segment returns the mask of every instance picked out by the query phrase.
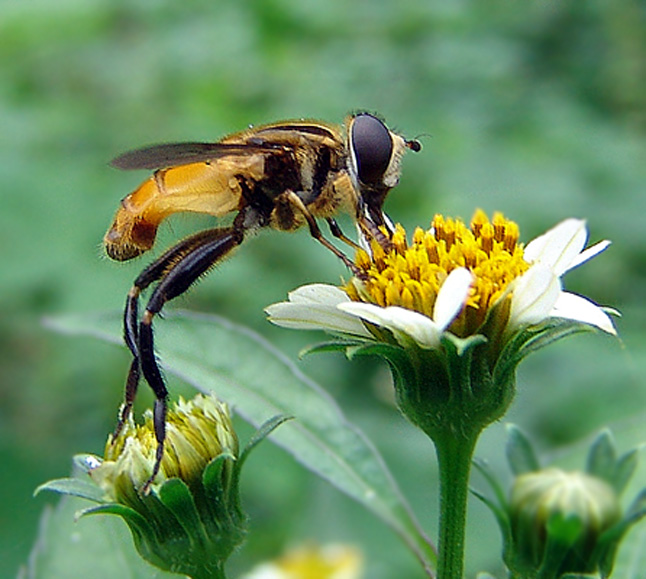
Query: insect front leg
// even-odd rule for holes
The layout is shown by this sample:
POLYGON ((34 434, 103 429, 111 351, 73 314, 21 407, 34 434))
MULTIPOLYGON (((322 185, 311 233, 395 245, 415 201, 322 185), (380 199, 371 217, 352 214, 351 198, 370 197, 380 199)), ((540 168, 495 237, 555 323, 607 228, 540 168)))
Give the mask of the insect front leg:
MULTIPOLYGON (((314 217, 297 194, 292 191, 286 191, 281 196, 283 201, 282 205, 279 198, 276 202, 276 208, 274 211, 282 215, 278 222, 294 222, 293 213, 295 210, 302 214, 308 225, 311 236, 333 253, 351 270, 354 275, 362 275, 352 260, 325 238, 322 233, 314 217), (291 219, 286 219, 284 213, 291 213, 291 219)), ((290 227, 278 227, 286 230, 290 227)))
POLYGON ((381 211, 374 210, 370 210, 362 200, 357 207, 356 221, 361 231, 367 240, 374 239, 382 248, 385 252, 389 252, 392 248, 392 244, 390 238, 393 232, 392 223, 388 217, 381 211), (381 226, 386 230, 386 234, 382 231, 381 226))
POLYGON ((346 236, 343 232, 335 219, 330 217, 326 219, 328 223, 332 235, 356 250, 362 249, 360 245, 359 245, 351 239, 346 236))

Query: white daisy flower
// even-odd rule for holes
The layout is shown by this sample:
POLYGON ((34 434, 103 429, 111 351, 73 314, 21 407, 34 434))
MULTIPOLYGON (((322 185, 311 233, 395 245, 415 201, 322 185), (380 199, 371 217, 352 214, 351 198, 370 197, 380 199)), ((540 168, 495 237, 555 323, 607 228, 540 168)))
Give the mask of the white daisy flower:
POLYGON ((608 312, 586 298, 562 290, 561 276, 599 254, 610 245, 604 240, 584 250, 588 235, 584 220, 567 219, 531 242, 524 248, 518 241, 518 226, 497 213, 491 222, 483 212, 477 211, 468 229, 462 221, 436 216, 429 231, 416 229, 411 246, 407 243, 404 230, 398 225, 393 236, 393 250, 387 254, 374 242, 370 252, 358 252, 356 263, 365 280, 354 279, 342 289, 324 284, 314 284, 302 287, 289 294, 289 300, 266 308, 271 322, 282 326, 301 329, 320 329, 361 339, 382 339, 378 328, 389 330, 399 345, 404 347, 412 342, 425 349, 437 348, 445 331, 463 339, 479 333, 487 334, 486 322, 492 315, 504 317, 496 326, 505 328, 505 336, 528 325, 536 325, 550 318, 562 318, 593 326, 611 334, 617 334, 608 312))

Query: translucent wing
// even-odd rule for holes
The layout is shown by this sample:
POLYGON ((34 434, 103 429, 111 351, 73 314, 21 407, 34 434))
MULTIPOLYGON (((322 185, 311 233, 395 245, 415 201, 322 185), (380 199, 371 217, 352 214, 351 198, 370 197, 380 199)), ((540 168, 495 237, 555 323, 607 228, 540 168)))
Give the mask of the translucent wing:
POLYGON ((234 156, 239 155, 244 156, 281 150, 285 150, 285 144, 275 144, 264 142, 252 143, 211 143, 187 142, 185 143, 172 143, 155 145, 129 151, 117 157, 111 161, 111 165, 122 170, 130 170, 143 169, 154 170, 207 161, 227 156, 234 156))

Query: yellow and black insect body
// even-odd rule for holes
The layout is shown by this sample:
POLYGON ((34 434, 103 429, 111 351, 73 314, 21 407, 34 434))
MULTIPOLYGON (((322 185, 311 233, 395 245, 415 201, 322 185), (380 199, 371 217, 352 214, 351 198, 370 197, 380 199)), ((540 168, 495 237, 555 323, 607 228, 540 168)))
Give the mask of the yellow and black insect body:
POLYGON ((128 293, 124 317, 125 341, 133 356, 127 380, 125 398, 115 435, 120 432, 132 408, 141 372, 155 394, 154 426, 158 444, 155 468, 148 485, 156 477, 163 454, 168 392, 154 354, 152 320, 168 301, 186 292, 196 280, 243 242, 248 234, 266 227, 290 232, 307 225, 312 236, 335 254, 354 272, 353 262, 321 234, 317 219, 326 219, 333 236, 351 245, 355 244, 342 233, 333 217, 347 211, 356 221, 363 235, 387 246, 389 225, 382 208, 388 192, 399 182, 401 157, 407 149, 420 151, 419 141, 408 140, 389 130, 381 120, 371 114, 359 113, 349 117, 343 127, 315 121, 286 121, 252 128, 226 137, 216 143, 191 143, 163 144, 128 152, 116 158, 111 164, 120 169, 147 169, 155 171, 140 187, 124 198, 104 239, 105 250, 112 259, 123 261, 136 257, 153 247, 158 227, 165 218, 175 213, 190 212, 217 216, 234 215, 231 225, 202 231, 180 241, 143 270, 128 293), (139 314, 138 305, 140 294, 155 283, 143 314, 139 314))

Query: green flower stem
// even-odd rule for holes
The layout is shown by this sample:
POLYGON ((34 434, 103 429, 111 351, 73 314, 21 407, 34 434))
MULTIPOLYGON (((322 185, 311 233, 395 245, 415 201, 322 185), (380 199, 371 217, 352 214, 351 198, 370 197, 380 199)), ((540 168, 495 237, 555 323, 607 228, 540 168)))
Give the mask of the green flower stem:
POLYGON ((435 435, 434 440, 438 459, 440 480, 439 557, 437 579, 462 579, 464 563, 466 518, 470 468, 475 447, 481 429, 457 437, 455 432, 447 430, 446 435, 435 435))

